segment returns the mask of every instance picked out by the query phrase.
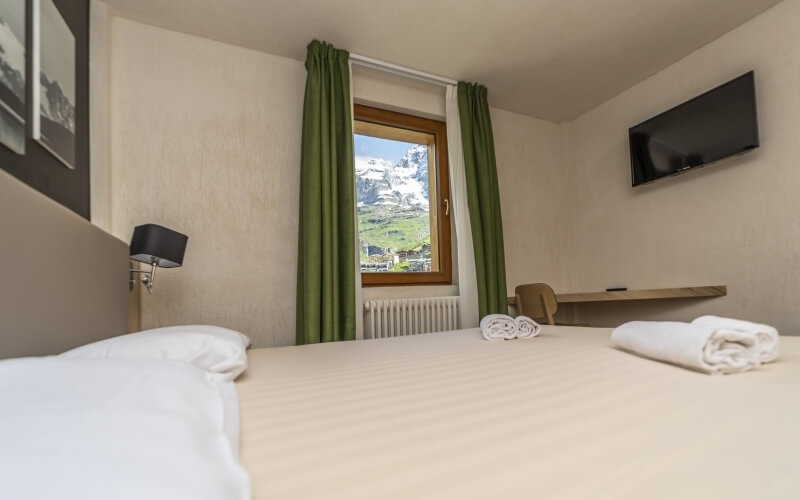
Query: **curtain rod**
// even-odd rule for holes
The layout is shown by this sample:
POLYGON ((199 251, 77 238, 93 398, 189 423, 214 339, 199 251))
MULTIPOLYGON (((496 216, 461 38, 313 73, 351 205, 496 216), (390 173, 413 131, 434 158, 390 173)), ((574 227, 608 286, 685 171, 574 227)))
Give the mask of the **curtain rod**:
POLYGON ((355 64, 366 67, 379 70, 422 81, 429 83, 446 86, 451 85, 457 85, 457 81, 447 78, 413 69, 352 53, 350 53, 350 61, 355 64))

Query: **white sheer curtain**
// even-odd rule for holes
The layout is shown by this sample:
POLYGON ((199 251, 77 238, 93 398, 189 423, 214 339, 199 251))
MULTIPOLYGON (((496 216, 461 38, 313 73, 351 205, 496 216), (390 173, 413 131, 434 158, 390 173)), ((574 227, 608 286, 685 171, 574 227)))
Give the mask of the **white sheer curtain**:
POLYGON ((449 85, 446 89, 446 122, 447 130, 449 171, 450 175, 452 216, 455 228, 457 246, 458 282, 460 301, 460 328, 467 328, 477 327, 479 323, 478 295, 471 227, 468 210, 465 172, 458 107, 457 86, 449 85))
MULTIPOLYGON (((354 209, 355 239, 355 247, 356 251, 354 257, 356 262, 355 271, 356 275, 355 280, 355 305, 357 309, 355 317, 356 319, 356 339, 360 340, 364 338, 363 318, 363 297, 361 281, 360 262, 360 244, 358 226, 358 212, 354 209)), ((350 76, 350 95, 351 117, 351 128, 355 128, 352 122, 353 112, 353 80, 352 61, 349 62, 350 76)), ((354 174, 353 178, 354 186, 354 191, 357 197, 357 189, 355 188, 356 180, 354 174)))

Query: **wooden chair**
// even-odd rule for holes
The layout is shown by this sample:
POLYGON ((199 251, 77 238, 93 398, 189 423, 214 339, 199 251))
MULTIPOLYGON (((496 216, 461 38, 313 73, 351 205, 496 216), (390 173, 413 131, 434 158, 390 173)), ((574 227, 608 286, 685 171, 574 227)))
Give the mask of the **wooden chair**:
POLYGON ((557 310, 558 305, 554 291, 550 286, 544 283, 528 284, 520 285, 515 288, 516 306, 518 314, 527 316, 533 319, 546 319, 548 324, 553 325, 555 324, 553 317, 557 310))

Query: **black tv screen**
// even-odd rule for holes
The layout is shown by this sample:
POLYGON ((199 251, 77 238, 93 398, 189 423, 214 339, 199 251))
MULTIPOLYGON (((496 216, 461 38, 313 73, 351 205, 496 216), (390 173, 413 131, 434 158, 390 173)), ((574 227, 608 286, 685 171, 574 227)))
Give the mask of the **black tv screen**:
POLYGON ((754 72, 752 71, 629 129, 632 179, 633 186, 651 182, 662 177, 682 173, 690 169, 702 166, 733 155, 749 151, 759 146, 754 79, 754 72))

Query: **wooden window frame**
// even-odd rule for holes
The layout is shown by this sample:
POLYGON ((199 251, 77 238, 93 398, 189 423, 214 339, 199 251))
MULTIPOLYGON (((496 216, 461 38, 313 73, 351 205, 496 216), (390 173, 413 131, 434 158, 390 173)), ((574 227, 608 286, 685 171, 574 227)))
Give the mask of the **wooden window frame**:
POLYGON ((361 281, 363 287, 426 285, 452 285, 452 255, 450 209, 451 205, 449 187, 448 156, 446 126, 444 122, 354 103, 354 121, 371 123, 433 135, 436 201, 429 200, 431 219, 431 248, 434 246, 433 232, 438 230, 438 242, 439 270, 428 272, 387 272, 361 273, 361 281))

